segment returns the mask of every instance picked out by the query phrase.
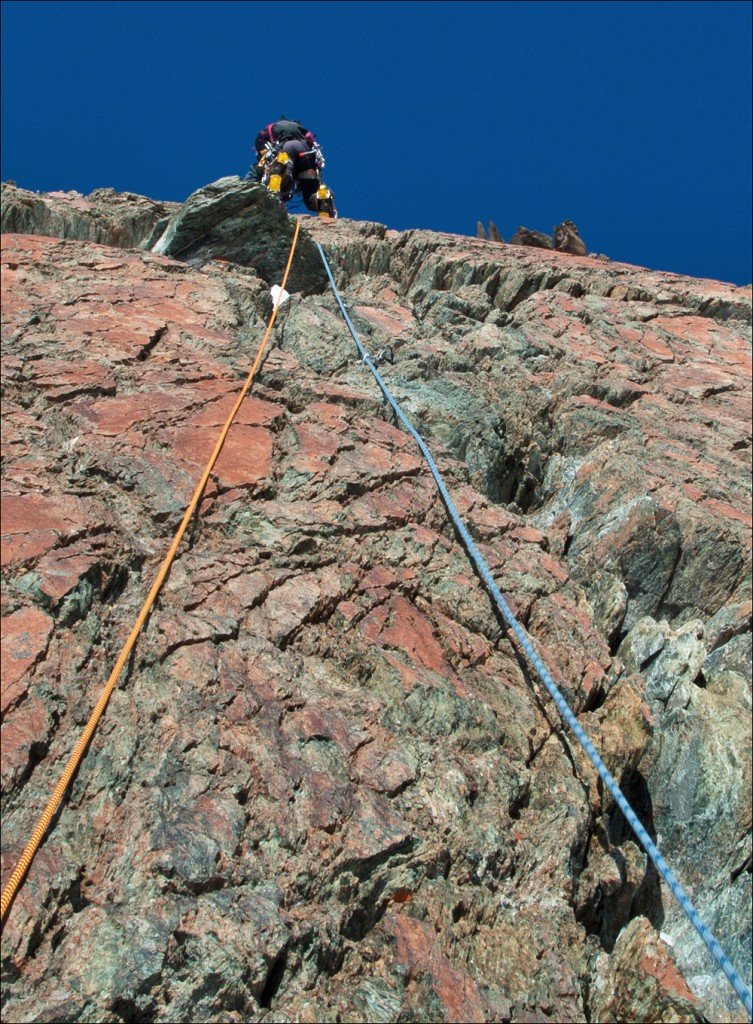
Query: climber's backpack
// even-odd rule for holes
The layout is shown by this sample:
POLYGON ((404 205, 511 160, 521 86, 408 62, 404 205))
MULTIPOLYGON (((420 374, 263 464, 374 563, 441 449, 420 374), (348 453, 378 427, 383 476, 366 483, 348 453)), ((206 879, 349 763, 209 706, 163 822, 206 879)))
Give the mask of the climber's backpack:
POLYGON ((314 136, 298 122, 285 119, 282 119, 269 125, 260 132, 257 138, 257 150, 259 146, 259 141, 275 143, 280 143, 292 140, 300 140, 308 143, 313 150, 315 143, 314 136))

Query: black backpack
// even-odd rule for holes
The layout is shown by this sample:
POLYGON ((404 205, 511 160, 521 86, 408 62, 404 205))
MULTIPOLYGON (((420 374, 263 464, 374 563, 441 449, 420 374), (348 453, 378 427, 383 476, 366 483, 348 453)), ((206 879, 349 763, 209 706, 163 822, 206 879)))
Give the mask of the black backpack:
POLYGON ((284 142, 293 139, 298 139, 305 142, 311 134, 299 122, 285 119, 280 120, 268 126, 267 129, 274 141, 280 141, 284 142))
POLYGON ((291 140, 300 140, 306 142, 313 148, 314 142, 314 136, 298 122, 282 118, 267 126, 258 134, 255 145, 256 149, 260 153, 268 143, 281 143, 291 140))

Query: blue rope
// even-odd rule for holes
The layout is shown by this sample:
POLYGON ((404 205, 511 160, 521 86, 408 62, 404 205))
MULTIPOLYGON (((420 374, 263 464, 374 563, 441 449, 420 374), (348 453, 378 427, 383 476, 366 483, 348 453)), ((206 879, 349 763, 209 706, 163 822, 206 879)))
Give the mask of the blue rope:
POLYGON ((524 631, 515 618, 495 583, 490 571, 457 512, 433 458, 424 441, 403 413, 361 344, 342 301, 321 245, 316 243, 337 301, 364 362, 370 369, 385 397, 400 420, 416 442, 426 460, 450 515, 475 565, 485 582, 497 606, 561 713, 585 751, 645 850, 744 1005, 749 1015, 753 1015, 753 1005, 750 993, 720 945, 703 920, 641 823, 554 682, 524 631))

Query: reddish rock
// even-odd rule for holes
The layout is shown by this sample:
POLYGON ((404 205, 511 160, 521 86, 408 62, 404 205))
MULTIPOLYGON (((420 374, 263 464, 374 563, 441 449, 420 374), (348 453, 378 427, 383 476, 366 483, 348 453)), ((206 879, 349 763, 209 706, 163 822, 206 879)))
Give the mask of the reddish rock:
POLYGON ((16 494, 10 493, 3 497, 2 554, 2 563, 10 565, 28 561, 55 547, 61 540, 66 540, 87 525, 87 506, 82 500, 69 495, 16 494))
POLYGON ((21 609, 2 619, 2 713, 4 717, 9 706, 16 703, 27 691, 29 671, 44 655, 53 626, 53 620, 39 609, 31 607, 21 609))
MULTIPOLYGON (((6 716, 2 726, 2 745, 3 749, 2 770, 3 791, 10 791, 27 773, 33 762, 37 760, 40 753, 47 748, 53 724, 44 701, 39 697, 31 696, 16 709, 6 716)), ((10 700, 15 695, 11 691, 10 700)))
MULTIPOLYGON (((453 499, 509 606, 526 628, 602 756, 670 855, 673 867, 744 971, 739 925, 747 904, 744 836, 750 810, 745 658, 750 638, 750 291, 570 254, 421 231, 389 232, 379 225, 305 218, 301 273, 166 581, 66 799, 10 912, 3 936, 7 1019, 573 1020, 642 1019, 734 1019, 734 998, 663 897, 600 784, 489 602, 420 454, 361 364, 313 259, 312 237, 320 238, 369 351, 394 350, 379 370, 430 447, 453 499), (677 961, 641 915, 662 915, 677 961), (685 990, 705 977, 699 1005, 685 990)), ((292 226, 266 196, 236 211, 211 242, 192 243, 192 265, 150 251, 41 236, 52 222, 93 230, 109 199, 60 195, 40 198, 39 234, 4 237, 3 432, 3 873, 7 877, 122 646, 251 365, 292 226)), ((173 240, 228 197, 249 199, 226 182, 197 196, 174 223, 173 240)), ((136 200, 113 199, 113 220, 121 221, 136 200)))
POLYGON ((608 966, 606 957, 601 956, 594 991, 594 1009, 599 1019, 620 1019, 637 1011, 641 1018, 662 1021, 695 1022, 703 1019, 698 1003, 677 969, 671 949, 652 934, 648 921, 644 918, 636 918, 621 934, 616 945, 613 960, 608 966), (620 973, 607 978, 607 971, 616 971, 618 963, 620 973))
POLYGON ((370 745, 361 749, 355 761, 356 770, 361 779, 368 785, 378 791, 393 796, 406 786, 415 780, 415 766, 411 765, 404 754, 398 749, 385 751, 381 742, 377 745, 370 745))
POLYGON ((397 944, 396 958, 406 971, 407 998, 410 1002, 410 990, 424 973, 429 975, 431 986, 440 1002, 443 1020, 457 1024, 470 1021, 484 1021, 491 1018, 491 1009, 472 979, 466 972, 455 967, 438 947, 437 939, 430 924, 401 915, 391 915, 385 918, 384 926, 386 931, 394 936, 397 944))
MULTIPOLYGON (((271 470, 272 440, 269 431, 239 424, 225 442, 212 472, 225 486, 256 484, 268 477, 271 470)), ((191 425, 176 430, 164 432, 164 443, 171 448, 184 467, 194 471, 195 475, 200 476, 214 450, 217 438, 205 429, 191 425)))

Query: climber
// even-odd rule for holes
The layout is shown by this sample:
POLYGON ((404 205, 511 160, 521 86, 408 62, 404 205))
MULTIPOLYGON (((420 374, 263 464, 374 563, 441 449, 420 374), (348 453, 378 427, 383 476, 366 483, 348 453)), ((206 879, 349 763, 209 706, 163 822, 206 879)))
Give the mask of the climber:
POLYGON ((247 179, 261 182, 284 202, 288 202, 296 191, 301 193, 307 208, 321 217, 336 219, 337 215, 331 190, 321 181, 321 170, 324 166, 324 158, 314 136, 298 122, 283 118, 259 131, 255 143, 257 162, 249 171, 247 179))

